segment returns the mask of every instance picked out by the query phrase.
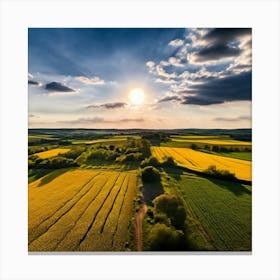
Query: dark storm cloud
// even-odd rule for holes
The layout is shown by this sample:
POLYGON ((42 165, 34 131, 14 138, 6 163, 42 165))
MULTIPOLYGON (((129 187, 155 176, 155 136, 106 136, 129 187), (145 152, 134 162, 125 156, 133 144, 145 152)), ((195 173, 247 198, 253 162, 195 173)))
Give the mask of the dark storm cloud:
POLYGON ((203 38, 203 39, 214 42, 217 44, 225 44, 238 39, 236 38, 238 38, 245 35, 251 35, 251 28, 217 28, 208 32, 203 38))
POLYGON ((75 90, 62 84, 58 82, 52 82, 47 84, 46 83, 45 88, 46 90, 56 92, 74 92, 75 90))
POLYGON ((249 116, 241 116, 234 118, 230 118, 218 117, 212 120, 217 121, 232 122, 240 121, 245 120, 251 120, 251 117, 249 116))
POLYGON ((187 91, 184 92, 193 94, 190 96, 185 96, 182 104, 207 105, 224 103, 225 102, 247 100, 251 100, 251 93, 252 89, 251 84, 252 76, 251 72, 244 72, 238 75, 222 78, 218 78, 210 80, 206 83, 194 85, 187 91))
POLYGON ((38 85, 40 84, 36 81, 32 80, 28 80, 28 84, 33 85, 38 85))
POLYGON ((205 106, 203 105, 221 104, 226 102, 251 100, 251 94, 252 88, 251 84, 252 76, 251 72, 242 72, 240 74, 223 78, 216 78, 210 79, 200 84, 195 84, 188 88, 184 90, 177 92, 173 95, 162 98, 156 103, 168 102, 173 101, 177 101, 181 104, 187 104, 205 106))
POLYGON ((206 47, 196 53, 196 56, 195 61, 198 62, 202 62, 210 60, 217 60, 221 58, 234 57, 240 55, 242 51, 238 48, 236 47, 232 47, 227 45, 221 44, 215 44, 206 47))
MULTIPOLYGON (((194 62, 204 62, 222 59, 224 58, 235 57, 241 54, 243 50, 239 48, 237 42, 240 42, 242 36, 251 35, 251 28, 218 28, 210 31, 205 35, 201 39, 206 42, 206 46, 197 52, 193 53, 193 58, 194 62)), ((251 47, 249 43, 246 48, 251 47)))
POLYGON ((112 103, 108 103, 97 105, 93 105, 95 104, 87 106, 86 108, 90 109, 93 108, 101 108, 110 109, 123 108, 128 104, 124 102, 116 102, 112 103))

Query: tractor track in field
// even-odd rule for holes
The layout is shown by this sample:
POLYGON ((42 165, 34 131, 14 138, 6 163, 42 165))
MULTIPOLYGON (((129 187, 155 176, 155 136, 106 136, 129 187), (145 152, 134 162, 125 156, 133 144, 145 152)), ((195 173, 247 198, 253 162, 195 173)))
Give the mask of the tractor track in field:
POLYGON ((76 194, 69 199, 60 207, 56 210, 50 215, 46 218, 41 221, 36 227, 37 231, 39 227, 40 227, 46 222, 52 218, 58 213, 61 212, 59 216, 53 221, 53 223, 48 226, 41 232, 35 236, 30 240, 29 240, 28 244, 32 243, 35 240, 40 236, 46 232, 52 226, 57 222, 73 208, 79 201, 81 199, 90 191, 92 186, 90 186, 88 190, 86 190, 83 194, 82 192, 86 189, 93 180, 99 175, 100 175, 100 172, 99 172, 88 180, 76 194), (79 194, 81 194, 82 193, 82 194, 75 202, 75 200, 79 194), (72 204, 73 205, 69 205, 67 209, 67 203, 68 204, 72 204), (63 210, 64 206, 66 209, 63 210))
POLYGON ((142 224, 144 216, 147 211, 148 208, 146 204, 143 204, 142 208, 135 214, 135 232, 136 250, 138 251, 142 251, 143 246, 143 239, 142 228, 142 224))

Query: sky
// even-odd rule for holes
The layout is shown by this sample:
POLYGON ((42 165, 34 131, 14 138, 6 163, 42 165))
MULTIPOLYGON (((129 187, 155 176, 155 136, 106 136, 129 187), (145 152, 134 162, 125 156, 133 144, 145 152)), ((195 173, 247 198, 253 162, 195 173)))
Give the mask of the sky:
POLYGON ((247 28, 28 28, 28 76, 29 128, 150 128, 157 129, 196 128, 251 128, 252 70, 252 42, 251 29, 247 28))

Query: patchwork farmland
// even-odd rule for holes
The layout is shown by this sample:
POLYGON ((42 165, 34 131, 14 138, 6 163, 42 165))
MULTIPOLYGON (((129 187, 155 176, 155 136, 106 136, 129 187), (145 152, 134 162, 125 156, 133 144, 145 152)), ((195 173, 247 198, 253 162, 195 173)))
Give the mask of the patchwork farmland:
POLYGON ((158 132, 131 130, 69 130, 30 130, 28 152, 28 252, 70 252, 170 251, 250 251, 252 247, 251 240, 251 206, 252 202, 251 169, 252 169, 250 131, 236 131, 236 136, 206 131, 209 135, 205 135, 199 131, 194 135, 178 131, 156 131, 158 132), (209 173, 209 166, 216 166, 217 173, 209 173))
POLYGON ((82 170, 77 169, 63 173, 49 182, 43 178, 29 184, 29 208, 28 227, 29 233, 28 237, 29 241, 28 243, 29 251, 119 251, 124 250, 128 226, 132 213, 132 207, 136 184, 136 173, 132 171, 126 172, 91 170, 82 170))

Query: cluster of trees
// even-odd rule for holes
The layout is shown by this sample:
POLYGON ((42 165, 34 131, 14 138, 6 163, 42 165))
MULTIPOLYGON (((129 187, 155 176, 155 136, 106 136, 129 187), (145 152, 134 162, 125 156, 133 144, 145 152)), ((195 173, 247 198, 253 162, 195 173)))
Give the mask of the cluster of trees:
POLYGON ((150 156, 150 145, 149 141, 141 139, 130 139, 126 145, 119 146, 109 145, 98 145, 90 148, 88 152, 87 159, 92 160, 117 161, 118 162, 137 162, 142 160, 148 156, 150 156))
POLYGON ((70 167, 78 166, 77 162, 72 159, 64 157, 65 156, 58 156, 46 159, 42 159, 35 155, 31 155, 28 159, 28 167, 31 169, 54 169, 70 167))
POLYGON ((176 251, 185 250, 187 247, 185 232, 186 223, 185 225, 186 217, 186 213, 183 202, 178 196, 167 194, 162 194, 154 199, 153 202, 154 207, 153 210, 149 210, 147 213, 153 224, 148 236, 148 242, 149 250, 156 251, 176 251))
POLYGON ((28 155, 30 155, 41 152, 48 150, 48 147, 46 146, 29 146, 28 149, 28 155))
POLYGON ((169 167, 171 168, 176 166, 176 164, 173 158, 174 157, 169 156, 164 158, 164 160, 161 164, 156 157, 151 156, 145 159, 141 162, 141 167, 143 168, 148 166, 152 166, 157 168, 162 167, 169 167))
POLYGON ((142 135, 142 139, 144 139, 150 141, 152 144, 157 145, 161 142, 165 142, 169 141, 170 138, 168 134, 163 133, 159 132, 155 132, 157 133, 149 133, 142 135))
POLYGON ((212 177, 228 180, 237 180, 237 179, 234 173, 231 173, 231 172, 227 170, 217 169, 218 168, 214 165, 209 166, 204 172, 212 177))
MULTIPOLYGON (((251 148, 249 147, 239 148, 241 147, 234 147, 230 146, 228 147, 224 146, 212 145, 205 145, 203 148, 204 150, 211 151, 218 153, 220 152, 223 153, 240 152, 251 152, 251 148)), ((190 147, 195 150, 201 149, 201 147, 196 144, 192 143, 190 147)))

